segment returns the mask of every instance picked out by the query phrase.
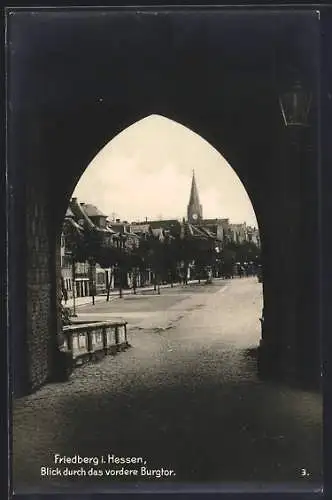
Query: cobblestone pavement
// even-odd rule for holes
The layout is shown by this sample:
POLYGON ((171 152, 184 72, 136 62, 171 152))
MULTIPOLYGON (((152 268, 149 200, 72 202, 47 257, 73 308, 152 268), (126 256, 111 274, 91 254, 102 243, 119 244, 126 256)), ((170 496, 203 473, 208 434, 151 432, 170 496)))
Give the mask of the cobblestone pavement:
MULTIPOLYGON (((237 481, 294 483, 301 487, 316 487, 320 480, 322 402, 319 394, 261 381, 257 378, 255 352, 260 336, 259 318, 262 306, 262 288, 254 277, 165 290, 162 294, 128 298, 107 304, 99 303, 82 309, 85 318, 127 317, 132 348, 114 357, 108 356, 98 363, 77 368, 68 383, 47 385, 36 393, 14 402, 13 428, 14 432, 14 484, 16 492, 50 487, 61 490, 72 483, 94 488, 119 485, 123 479, 128 483, 137 482, 137 477, 76 477, 40 476, 40 467, 55 467, 54 455, 98 457, 112 455, 123 457, 143 457, 149 470, 174 470, 176 475, 151 479, 166 486, 183 482, 232 482, 237 481)), ((151 476, 143 476, 138 481, 145 481, 151 476)))

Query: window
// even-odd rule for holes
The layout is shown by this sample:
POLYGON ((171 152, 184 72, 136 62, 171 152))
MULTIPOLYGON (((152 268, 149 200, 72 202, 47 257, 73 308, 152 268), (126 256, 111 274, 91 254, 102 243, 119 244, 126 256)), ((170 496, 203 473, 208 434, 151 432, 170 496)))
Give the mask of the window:
POLYGON ((99 272, 101 273, 97 273, 97 284, 105 284, 105 273, 103 272, 99 272))

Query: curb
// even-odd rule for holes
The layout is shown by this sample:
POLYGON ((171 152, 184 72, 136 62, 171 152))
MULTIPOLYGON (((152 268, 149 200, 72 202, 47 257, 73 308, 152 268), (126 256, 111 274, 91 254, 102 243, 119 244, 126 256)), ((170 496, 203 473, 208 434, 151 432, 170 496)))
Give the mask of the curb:
MULTIPOLYGON (((143 288, 138 288, 136 295, 144 295, 144 292, 148 292, 157 291, 152 287, 143 288)), ((77 308, 88 305, 92 305, 92 299, 89 295, 89 300, 79 304, 75 303, 75 308, 77 308)), ((103 294, 95 296, 95 302, 101 302, 103 299, 106 303, 106 298, 107 294, 103 294)), ((119 291, 115 292, 111 292, 109 302, 116 299, 120 298, 119 295, 119 291)), ((127 290, 123 290, 123 296, 128 295, 135 295, 131 289, 127 290)), ((164 285, 160 285, 160 289, 173 288, 169 283, 164 285)), ((188 285, 193 284, 197 284, 199 280, 191 280, 193 281, 188 281, 188 285)), ((183 285, 179 283, 172 284, 174 289, 183 285)), ((73 308, 73 302, 69 306, 68 302, 65 307, 73 308)), ((201 280, 201 284, 204 284, 204 280, 201 280)), ((219 278, 214 278, 217 279, 219 278)))

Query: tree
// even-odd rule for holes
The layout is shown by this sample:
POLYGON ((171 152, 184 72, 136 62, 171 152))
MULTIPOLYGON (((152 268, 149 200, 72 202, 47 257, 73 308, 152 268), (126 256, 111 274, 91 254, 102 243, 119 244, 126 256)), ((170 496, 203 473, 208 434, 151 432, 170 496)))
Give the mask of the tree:
POLYGON ((225 278, 228 278, 233 277, 233 272, 234 266, 237 260, 236 259, 236 251, 232 248, 230 248, 227 246, 222 249, 221 254, 222 269, 222 273, 225 278))
POLYGON ((142 268, 142 260, 141 256, 139 252, 139 244, 135 243, 128 249, 127 256, 127 265, 128 269, 132 272, 133 279, 132 280, 132 285, 134 294, 136 294, 138 275, 139 270, 142 268))
POLYGON ((256 267, 260 260, 261 251, 259 247, 253 242, 244 241, 242 242, 236 242, 230 241, 225 244, 221 254, 223 265, 225 275, 229 275, 230 271, 230 267, 234 268, 235 263, 237 262, 241 264, 248 263, 252 262, 256 267))
POLYGON ((154 233, 151 228, 150 231, 144 234, 141 239, 138 250, 138 254, 142 262, 151 269, 154 275, 154 288, 160 295, 160 284, 161 278, 164 274, 166 258, 165 257, 165 237, 164 233, 160 231, 154 233))
POLYGON ((115 263, 114 269, 114 273, 118 272, 119 286, 119 296, 121 297, 123 296, 124 278, 124 273, 127 268, 126 262, 128 253, 126 247, 126 235, 123 233, 119 233, 113 236, 115 263))
POLYGON ((114 245, 109 241, 101 247, 99 253, 98 264, 102 267, 111 269, 111 274, 108 278, 106 285, 106 301, 108 302, 110 298, 110 293, 113 275, 114 275, 114 267, 117 263, 119 259, 118 253, 118 249, 114 247, 114 245))
POLYGON ((164 272, 164 277, 166 282, 170 282, 172 288, 175 280, 176 280, 177 264, 178 260, 177 243, 177 238, 169 233, 166 233, 164 243, 163 262, 165 271, 164 272))

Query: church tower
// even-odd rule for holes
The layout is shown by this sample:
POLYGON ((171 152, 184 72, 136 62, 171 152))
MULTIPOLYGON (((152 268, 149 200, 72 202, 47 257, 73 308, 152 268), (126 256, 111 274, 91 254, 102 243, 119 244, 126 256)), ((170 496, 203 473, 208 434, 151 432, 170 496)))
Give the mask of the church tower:
POLYGON ((202 220, 203 216, 202 209, 202 205, 200 204, 197 186, 196 184, 195 175, 194 171, 193 171, 191 188, 190 195, 189 203, 187 209, 187 214, 188 222, 192 224, 198 223, 202 220))

